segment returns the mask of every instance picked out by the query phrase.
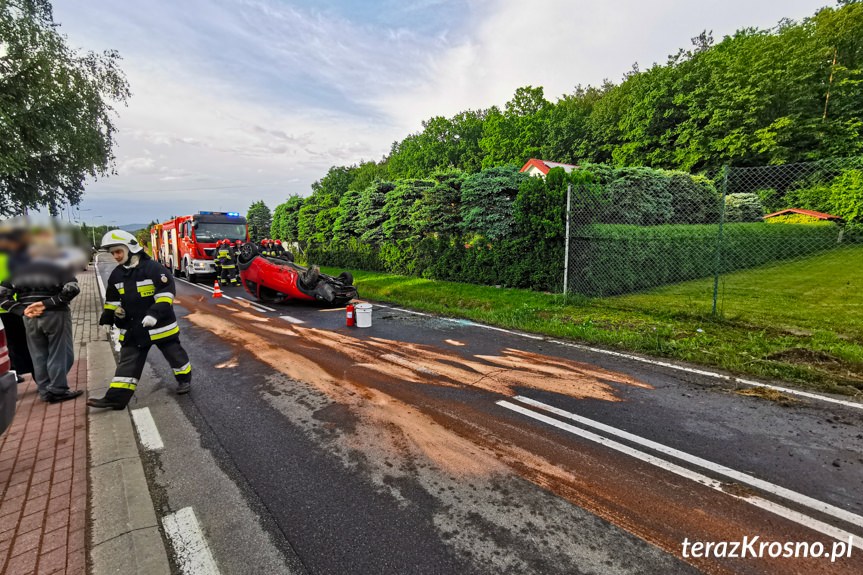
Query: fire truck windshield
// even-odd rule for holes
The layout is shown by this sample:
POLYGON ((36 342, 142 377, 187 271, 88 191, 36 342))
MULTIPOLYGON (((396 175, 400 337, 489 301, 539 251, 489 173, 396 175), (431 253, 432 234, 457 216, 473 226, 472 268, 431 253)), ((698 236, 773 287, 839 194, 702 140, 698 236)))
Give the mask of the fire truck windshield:
POLYGON ((246 224, 230 223, 221 223, 199 222, 195 229, 195 235, 198 242, 205 243, 213 243, 222 239, 227 239, 231 241, 241 240, 245 241, 247 237, 246 228, 246 224))

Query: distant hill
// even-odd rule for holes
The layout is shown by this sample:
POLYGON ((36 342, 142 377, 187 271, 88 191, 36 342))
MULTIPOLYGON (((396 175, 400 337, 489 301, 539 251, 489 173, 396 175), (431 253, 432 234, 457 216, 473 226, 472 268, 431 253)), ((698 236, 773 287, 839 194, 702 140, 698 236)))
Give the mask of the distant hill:
POLYGON ((132 233, 133 233, 141 229, 147 228, 149 224, 143 223, 145 224, 129 224, 120 226, 117 228, 132 233))

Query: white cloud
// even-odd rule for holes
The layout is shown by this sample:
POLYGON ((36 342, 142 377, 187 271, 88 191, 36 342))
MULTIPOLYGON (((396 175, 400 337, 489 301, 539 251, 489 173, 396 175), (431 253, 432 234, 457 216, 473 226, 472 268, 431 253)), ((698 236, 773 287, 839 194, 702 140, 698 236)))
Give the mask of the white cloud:
POLYGON ((463 110, 501 106, 511 98, 517 88, 528 85, 544 87, 546 98, 552 101, 581 84, 600 85, 605 78, 618 82, 636 60, 644 70, 655 62, 664 63, 669 55, 690 46, 690 39, 706 29, 713 30, 716 40, 745 26, 772 27, 783 17, 801 18, 812 15, 824 0, 755 1, 751 0, 701 0, 697 4, 683 0, 612 0, 601 2, 590 0, 483 0, 475 3, 471 22, 474 33, 419 62, 416 69, 420 78, 413 89, 381 94, 377 104, 380 109, 391 110, 398 123, 412 131, 419 129, 421 121, 435 115, 451 116, 463 110))
POLYGON ((119 175, 150 174, 154 174, 159 171, 155 167, 155 160, 150 157, 130 157, 118 161, 116 168, 119 175))

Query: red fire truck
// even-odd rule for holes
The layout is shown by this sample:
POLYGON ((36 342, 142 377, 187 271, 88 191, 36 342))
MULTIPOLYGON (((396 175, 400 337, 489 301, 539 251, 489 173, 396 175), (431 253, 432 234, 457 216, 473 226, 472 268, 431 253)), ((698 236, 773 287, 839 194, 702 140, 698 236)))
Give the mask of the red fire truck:
POLYGON ((248 243, 248 229, 246 219, 235 212, 219 212, 203 211, 193 215, 178 217, 156 225, 150 231, 152 256, 163 264, 178 277, 183 277, 193 282, 202 276, 216 273, 213 260, 217 241, 227 239, 233 242, 240 240, 248 243))

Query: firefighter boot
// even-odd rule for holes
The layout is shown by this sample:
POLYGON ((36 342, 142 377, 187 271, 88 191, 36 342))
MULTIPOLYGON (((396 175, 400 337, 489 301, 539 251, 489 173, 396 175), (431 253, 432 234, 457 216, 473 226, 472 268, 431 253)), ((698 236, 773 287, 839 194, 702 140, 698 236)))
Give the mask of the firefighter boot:
POLYGON ((185 394, 189 392, 191 388, 191 383, 190 378, 186 380, 177 382, 177 394, 180 395, 185 394))
POLYGON ((92 407, 101 408, 110 408, 114 410, 121 410, 125 409, 134 392, 125 389, 115 388, 109 388, 104 397, 100 398, 91 398, 87 400, 87 405, 92 407))

